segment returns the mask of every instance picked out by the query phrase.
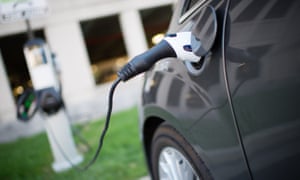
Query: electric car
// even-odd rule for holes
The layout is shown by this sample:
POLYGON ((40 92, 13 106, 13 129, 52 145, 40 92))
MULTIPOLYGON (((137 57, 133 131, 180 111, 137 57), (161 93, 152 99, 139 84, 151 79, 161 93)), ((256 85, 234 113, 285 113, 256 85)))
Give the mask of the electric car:
POLYGON ((174 34, 180 32, 191 32, 201 43, 203 51, 197 62, 183 61, 173 58, 165 58, 155 64, 150 70, 145 73, 140 108, 140 130, 146 159, 152 179, 222 179, 300 179, 300 26, 300 1, 294 0, 283 1, 278 0, 182 0, 177 2, 167 34, 174 34))

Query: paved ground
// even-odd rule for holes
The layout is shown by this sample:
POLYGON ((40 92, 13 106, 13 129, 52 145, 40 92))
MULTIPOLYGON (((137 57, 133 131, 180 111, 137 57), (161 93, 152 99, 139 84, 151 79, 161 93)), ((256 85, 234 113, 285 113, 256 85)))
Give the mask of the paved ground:
MULTIPOLYGON (((107 109, 107 98, 110 87, 110 84, 107 84, 96 88, 95 94, 91 95, 90 99, 80 104, 67 104, 67 108, 72 118, 71 123, 81 123, 95 119, 105 116, 107 109)), ((19 138, 29 136, 44 131, 44 122, 45 120, 43 116, 37 113, 33 119, 29 123, 24 123, 17 120, 7 123, 0 123, 0 143, 8 142, 13 141, 19 138)), ((116 89, 114 99, 113 112, 115 112, 129 108, 137 105, 139 101, 141 89, 142 82, 140 77, 129 81, 125 83, 121 83, 116 89)))

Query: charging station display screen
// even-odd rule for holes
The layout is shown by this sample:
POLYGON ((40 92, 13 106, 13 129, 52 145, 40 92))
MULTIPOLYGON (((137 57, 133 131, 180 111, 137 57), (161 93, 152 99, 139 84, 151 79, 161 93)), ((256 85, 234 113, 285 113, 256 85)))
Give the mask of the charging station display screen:
POLYGON ((27 48, 27 59, 28 57, 29 66, 32 68, 34 68, 38 66, 43 64, 47 64, 47 59, 44 48, 42 47, 36 46, 32 46, 27 48))
POLYGON ((24 48, 24 54, 31 78, 33 86, 35 90, 40 90, 45 88, 54 87, 57 89, 59 88, 59 84, 56 73, 51 54, 51 52, 46 42, 41 39, 38 38, 34 38, 25 43, 24 48))

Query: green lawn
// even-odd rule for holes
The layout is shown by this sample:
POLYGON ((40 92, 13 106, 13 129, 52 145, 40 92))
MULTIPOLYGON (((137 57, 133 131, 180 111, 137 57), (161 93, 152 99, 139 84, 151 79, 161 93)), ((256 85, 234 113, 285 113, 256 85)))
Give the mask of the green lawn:
MULTIPOLYGON (((53 172, 51 165, 53 161, 46 134, 45 133, 39 134, 29 138, 25 138, 11 143, 4 144, 0 144, 0 180, 13 179, 44 179, 49 180, 53 179, 57 180, 62 179, 76 179, 84 180, 89 179, 114 180, 119 179, 126 180, 133 180, 145 176, 147 173, 138 131, 138 122, 137 109, 133 108, 126 111, 114 114, 112 116, 110 127, 106 136, 101 153, 94 165, 84 172, 78 172, 72 169, 61 173, 57 173, 53 172)), ((84 155, 85 161, 81 166, 85 165, 93 156, 97 146, 100 133, 101 133, 104 121, 95 121, 84 125, 76 126, 76 128, 92 147, 92 149, 87 151, 83 143, 75 136, 77 147, 79 150, 84 155)))

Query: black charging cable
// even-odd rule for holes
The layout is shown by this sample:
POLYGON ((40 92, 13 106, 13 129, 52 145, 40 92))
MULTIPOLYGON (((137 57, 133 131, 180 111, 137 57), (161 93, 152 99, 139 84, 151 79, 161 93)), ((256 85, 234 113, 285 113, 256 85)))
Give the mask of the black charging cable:
POLYGON ((118 84, 122 81, 126 81, 141 73, 142 73, 148 70, 159 60, 165 57, 175 57, 175 55, 173 49, 169 46, 167 42, 163 41, 162 42, 152 48, 144 53, 135 57, 118 72, 118 77, 113 83, 110 89, 108 101, 108 109, 107 111, 105 124, 100 137, 99 139, 99 143, 93 158, 89 162, 87 165, 82 168, 79 167, 73 164, 69 159, 66 154, 67 153, 63 153, 63 151, 61 147, 60 150, 65 158, 65 159, 69 161, 69 162, 73 168, 79 171, 84 171, 88 169, 95 162, 99 155, 101 151, 103 144, 104 139, 106 134, 109 127, 111 116, 113 104, 113 100, 114 92, 118 84))
MULTIPOLYGON (((137 56, 136 56, 119 71, 118 72, 118 78, 114 81, 112 85, 109 93, 108 108, 105 124, 99 140, 99 144, 95 154, 93 158, 84 168, 79 170, 85 170, 89 168, 96 160, 100 153, 106 133, 109 127, 110 119, 112 111, 113 101, 113 97, 115 89, 120 82, 122 81, 124 82, 150 69, 156 62, 169 57, 177 57, 178 52, 176 50, 169 41, 165 40, 162 40, 161 42, 147 51, 137 56)), ((172 39, 170 40, 176 40, 177 34, 167 37, 172 39)), ((185 52, 190 54, 190 51, 185 52)), ((178 34, 179 39, 180 38, 180 34, 178 34)))
POLYGON ((148 70, 158 61, 166 57, 176 57, 175 53, 171 46, 165 41, 161 41, 160 43, 153 47, 149 50, 135 57, 118 72, 118 77, 113 83, 109 92, 108 107, 105 124, 99 140, 99 144, 97 148, 96 152, 93 158, 83 169, 78 169, 81 170, 87 170, 96 160, 100 153, 106 133, 109 127, 112 110, 113 102, 113 98, 114 92, 118 84, 122 81, 126 81, 134 77, 139 74, 144 72, 148 70))
MULTIPOLYGON (((148 70, 157 62, 165 58, 176 57, 181 60, 189 60, 193 62, 197 62, 200 58, 199 54, 196 53, 199 51, 193 51, 199 49, 201 43, 198 42, 198 40, 193 41, 193 35, 189 32, 184 32, 180 33, 167 35, 165 39, 147 51, 135 57, 121 69, 118 73, 118 77, 113 83, 109 92, 108 107, 105 124, 100 137, 98 146, 95 154, 91 161, 87 165, 82 168, 76 166, 69 161, 72 166, 77 170, 84 171, 88 169, 96 160, 100 153, 107 130, 108 130, 111 116, 113 103, 113 98, 114 92, 118 84, 122 81, 126 81, 134 77, 139 74, 144 72, 148 70)), ((68 158, 65 153, 62 153, 67 160, 68 158)))
POLYGON ((99 143, 95 154, 93 158, 82 170, 85 170, 89 168, 96 160, 100 153, 101 149, 103 145, 103 141, 105 137, 107 131, 109 127, 111 116, 113 104, 113 100, 114 92, 117 86, 121 81, 120 77, 119 79, 118 77, 113 83, 110 89, 108 101, 108 109, 107 111, 105 124, 100 137, 99 139, 99 143))
POLYGON ((113 100, 114 92, 117 86, 121 81, 120 77, 119 79, 118 77, 113 83, 110 89, 108 100, 108 108, 106 116, 106 120, 102 131, 99 139, 99 143, 95 153, 93 157, 88 163, 88 164, 82 167, 79 166, 74 164, 67 155, 58 141, 50 125, 49 127, 49 131, 54 140, 54 141, 65 160, 69 161, 68 162, 72 167, 74 169, 78 171, 86 171, 90 166, 94 164, 100 153, 102 148, 104 139, 106 134, 109 127, 112 111, 113 104, 113 100))

